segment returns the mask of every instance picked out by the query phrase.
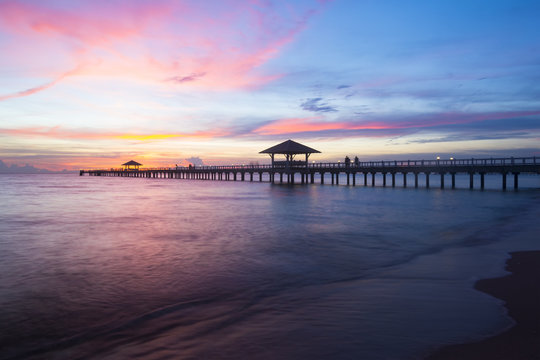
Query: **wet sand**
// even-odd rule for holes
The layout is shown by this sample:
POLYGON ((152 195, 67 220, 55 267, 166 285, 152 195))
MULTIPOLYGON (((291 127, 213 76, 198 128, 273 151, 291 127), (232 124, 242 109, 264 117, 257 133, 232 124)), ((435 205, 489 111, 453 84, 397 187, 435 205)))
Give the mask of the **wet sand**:
POLYGON ((475 285, 476 289, 503 300, 510 316, 515 320, 516 325, 501 334, 478 342, 446 346, 436 351, 427 358, 428 360, 481 359, 527 360, 540 359, 540 251, 528 251, 511 253, 512 258, 507 261, 507 269, 512 274, 499 278, 479 280, 475 285))

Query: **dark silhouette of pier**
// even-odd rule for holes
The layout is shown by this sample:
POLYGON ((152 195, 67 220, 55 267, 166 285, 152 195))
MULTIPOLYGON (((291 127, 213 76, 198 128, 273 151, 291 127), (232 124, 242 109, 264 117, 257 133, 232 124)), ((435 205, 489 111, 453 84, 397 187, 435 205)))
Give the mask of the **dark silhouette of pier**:
POLYGON ((485 189, 485 174, 500 174, 502 179, 502 189, 507 190, 507 177, 510 173, 514 178, 513 185, 517 190, 520 173, 540 174, 540 161, 535 157, 513 158, 466 159, 432 160, 378 161, 360 162, 356 156, 353 163, 347 155, 344 163, 309 163, 309 155, 321 152, 292 140, 288 140, 260 152, 270 156, 272 164, 266 165, 197 166, 166 168, 139 168, 143 165, 132 160, 122 165, 123 169, 95 170, 81 170, 79 175, 110 176, 156 178, 187 179, 233 181, 246 181, 247 177, 252 182, 256 176, 262 182, 264 173, 271 183, 295 184, 297 174, 301 184, 315 183, 315 176, 318 175, 321 184, 324 184, 326 175, 330 175, 331 184, 339 184, 340 174, 346 174, 346 185, 356 186, 358 174, 363 178, 363 185, 367 187, 370 176, 371 186, 375 186, 375 176, 382 173, 383 186, 387 186, 387 177, 391 174, 391 186, 396 187, 396 176, 401 174, 403 187, 407 187, 407 174, 414 173, 414 187, 419 187, 419 176, 425 176, 425 187, 430 188, 430 176, 435 175, 440 176, 440 187, 444 189, 447 175, 451 176, 451 188, 456 188, 456 174, 469 174, 469 188, 474 189, 474 174, 480 174, 480 188, 485 189), (276 160, 276 155, 284 155, 285 161, 276 160), (294 159, 299 155, 304 155, 304 158, 294 159))
POLYGON ((535 157, 511 158, 431 160, 382 161, 322 163, 310 163, 303 161, 276 162, 266 165, 197 166, 164 168, 112 169, 80 170, 80 175, 152 178, 187 179, 226 181, 263 181, 263 176, 271 183, 302 184, 315 183, 316 174, 320 183, 324 184, 327 179, 332 184, 339 184, 340 175, 345 175, 347 185, 368 185, 375 186, 375 174, 382 174, 383 186, 390 186, 395 187, 398 181, 402 187, 408 187, 407 174, 414 174, 414 183, 409 186, 419 187, 419 177, 425 177, 425 187, 430 188, 430 178, 434 176, 440 176, 440 187, 450 186, 456 188, 456 174, 469 174, 469 188, 474 189, 474 175, 480 175, 480 189, 484 189, 485 183, 484 179, 486 174, 500 174, 502 190, 507 188, 507 176, 513 176, 513 187, 517 190, 519 183, 519 175, 524 173, 535 174, 540 174, 540 159, 535 157), (446 180, 450 180, 448 186, 446 180))

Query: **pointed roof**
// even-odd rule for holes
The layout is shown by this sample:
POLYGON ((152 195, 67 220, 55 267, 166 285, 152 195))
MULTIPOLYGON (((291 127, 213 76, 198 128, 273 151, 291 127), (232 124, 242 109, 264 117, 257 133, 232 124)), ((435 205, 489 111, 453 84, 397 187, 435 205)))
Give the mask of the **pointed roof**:
POLYGON ((291 140, 286 141, 281 143, 260 152, 260 153, 277 154, 303 154, 320 153, 320 151, 314 149, 291 140))
POLYGON ((139 166, 143 165, 139 163, 132 160, 130 160, 130 161, 123 164, 121 165, 124 166, 129 166, 132 165, 139 166))

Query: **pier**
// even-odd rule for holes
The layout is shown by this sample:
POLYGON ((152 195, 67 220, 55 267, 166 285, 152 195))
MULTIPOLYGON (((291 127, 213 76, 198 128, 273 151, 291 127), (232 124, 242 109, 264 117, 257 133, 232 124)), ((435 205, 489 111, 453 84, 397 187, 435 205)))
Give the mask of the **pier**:
POLYGON ((332 184, 339 184, 340 179, 339 175, 345 175, 346 185, 375 185, 375 176, 380 173, 383 177, 383 186, 411 186, 418 187, 419 177, 423 176, 425 180, 425 187, 430 188, 430 178, 436 176, 440 177, 440 188, 455 188, 456 184, 455 180, 456 174, 467 174, 469 178, 469 189, 477 188, 484 189, 484 178, 486 174, 499 174, 501 178, 501 187, 504 191, 507 187, 507 180, 508 176, 513 176, 513 187, 518 190, 519 182, 519 175, 527 173, 540 175, 540 158, 532 157, 518 158, 461 159, 445 160, 372 161, 352 163, 318 163, 296 162, 259 165, 202 166, 163 168, 113 169, 80 170, 80 175, 152 178, 184 179, 226 181, 263 181, 263 174, 271 183, 300 184, 315 183, 315 177, 323 185, 326 181, 332 184), (414 184, 407 184, 407 174, 414 174, 414 184), (480 175, 479 185, 474 183, 475 175, 480 175))
POLYGON ((507 190, 507 176, 513 176, 513 189, 519 188, 519 175, 524 173, 540 174, 540 160, 535 157, 510 158, 468 159, 430 160, 376 161, 360 162, 357 157, 352 163, 347 156, 344 163, 309 163, 309 156, 319 151, 291 140, 288 140, 260 152, 270 156, 272 164, 262 165, 199 166, 167 168, 140 168, 141 164, 132 160, 122 165, 121 169, 80 170, 80 175, 155 178, 210 180, 219 181, 263 181, 264 174, 270 183, 302 184, 315 183, 316 175, 321 184, 325 184, 325 178, 330 177, 329 183, 339 185, 340 175, 345 175, 347 185, 355 186, 359 184, 375 186, 375 176, 381 173, 383 181, 382 186, 396 186, 398 176, 403 187, 408 187, 407 174, 414 174, 414 187, 419 188, 419 176, 425 176, 425 187, 429 189, 431 176, 440 176, 440 189, 446 188, 446 178, 450 177, 450 188, 456 188, 456 174, 467 174, 469 178, 469 188, 473 190, 475 175, 480 175, 480 189, 485 189, 485 174, 500 174, 502 190, 507 190), (276 155, 284 155, 285 161, 276 160, 276 155), (299 159, 295 160, 297 155, 305 155, 299 159))

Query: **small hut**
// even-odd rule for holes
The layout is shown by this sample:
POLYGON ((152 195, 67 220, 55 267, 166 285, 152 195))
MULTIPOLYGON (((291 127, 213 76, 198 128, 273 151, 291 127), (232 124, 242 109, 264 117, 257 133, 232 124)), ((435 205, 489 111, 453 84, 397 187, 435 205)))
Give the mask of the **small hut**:
POLYGON ((139 163, 132 160, 121 165, 123 166, 125 171, 131 171, 129 170, 138 171, 140 166, 142 166, 143 165, 139 163))
POLYGON ((286 141, 281 143, 260 152, 260 153, 264 153, 269 154, 272 160, 272 168, 283 168, 287 169, 296 168, 307 168, 309 156, 313 153, 320 153, 320 151, 314 149, 299 143, 291 140, 286 141), (275 161, 275 154, 280 154, 285 155, 286 161, 275 161), (294 160, 295 156, 301 154, 305 154, 305 160, 294 160))

